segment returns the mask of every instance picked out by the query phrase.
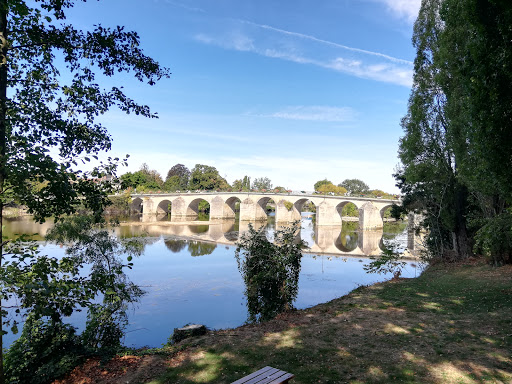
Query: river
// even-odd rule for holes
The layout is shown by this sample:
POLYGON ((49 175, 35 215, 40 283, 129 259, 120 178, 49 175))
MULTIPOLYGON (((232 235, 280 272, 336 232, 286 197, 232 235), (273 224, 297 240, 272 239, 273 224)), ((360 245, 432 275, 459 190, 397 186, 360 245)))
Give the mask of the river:
MULTIPOLYGON (((234 222, 193 225, 186 224, 176 225, 165 220, 147 224, 142 223, 137 217, 114 229, 120 237, 144 236, 146 244, 143 255, 133 260, 133 269, 127 272, 131 280, 142 287, 147 292, 135 307, 130 309, 128 326, 124 342, 126 346, 143 347, 158 347, 165 343, 174 329, 190 323, 204 324, 211 329, 231 328, 244 324, 248 316, 244 296, 244 284, 234 256, 235 243, 239 229, 244 231, 244 226, 234 222)), ((304 253, 299 281, 299 293, 294 305, 299 310, 340 297, 358 286, 370 284, 388 279, 393 276, 367 274, 362 266, 372 260, 368 256, 379 254, 382 245, 392 243, 404 249, 412 243, 404 225, 387 225, 383 231, 357 231, 357 223, 344 223, 344 228, 338 227, 318 228, 306 214, 302 221, 300 236, 310 247, 309 253, 304 253)), ((6 220, 5 234, 32 233, 40 240, 52 222, 40 225, 35 223, 28 217, 6 220)), ((417 261, 410 260, 402 273, 402 277, 417 277, 422 271, 417 261)), ((41 251, 52 256, 64 255, 65 248, 52 244, 42 244, 41 251)), ((85 312, 73 314, 69 322, 81 329, 85 321, 85 312)), ((267 236, 271 238, 274 228, 271 218, 266 225, 267 236)), ((5 348, 18 336, 9 334, 4 337, 5 348)))

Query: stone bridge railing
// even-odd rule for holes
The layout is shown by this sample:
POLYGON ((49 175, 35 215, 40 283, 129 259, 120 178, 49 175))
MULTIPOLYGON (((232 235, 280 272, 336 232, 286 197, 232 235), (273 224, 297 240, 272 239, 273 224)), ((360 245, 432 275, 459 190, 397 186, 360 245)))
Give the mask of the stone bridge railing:
POLYGON ((294 194, 255 193, 221 192, 213 192, 209 193, 179 193, 157 194, 144 194, 132 195, 132 209, 145 215, 171 214, 171 221, 194 221, 198 215, 198 205, 203 199, 210 204, 210 220, 214 221, 235 218, 235 204, 240 203, 240 222, 247 222, 263 221, 267 219, 266 206, 272 200, 276 206, 275 214, 277 223, 287 223, 301 219, 301 210, 304 204, 310 200, 316 207, 316 225, 341 225, 341 211, 346 204, 353 203, 359 211, 359 221, 361 229, 374 229, 383 227, 383 215, 385 210, 393 204, 400 204, 399 200, 394 200, 341 196, 294 194))

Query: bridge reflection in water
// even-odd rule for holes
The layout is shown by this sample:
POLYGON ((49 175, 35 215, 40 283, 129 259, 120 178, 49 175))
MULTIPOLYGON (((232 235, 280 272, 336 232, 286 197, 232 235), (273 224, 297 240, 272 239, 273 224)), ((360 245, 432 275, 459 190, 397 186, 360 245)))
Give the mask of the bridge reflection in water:
MULTIPOLYGON (((387 243, 392 242, 407 255, 412 257, 415 253, 416 241, 414 231, 408 231, 406 225, 402 224, 399 233, 388 233, 386 226, 382 229, 368 230, 358 230, 358 222, 345 222, 340 226, 317 226, 311 219, 303 218, 300 232, 297 235, 297 239, 303 239, 309 246, 305 253, 353 256, 379 256, 387 243)), ((161 216, 149 222, 140 221, 132 221, 128 223, 124 223, 117 229, 119 236, 147 235, 153 237, 177 237, 222 244, 233 245, 238 240, 239 234, 248 231, 249 223, 257 229, 265 227, 267 236, 271 241, 276 224, 271 220, 267 222, 240 222, 235 219, 210 222, 179 223, 168 221, 165 216, 161 216)))

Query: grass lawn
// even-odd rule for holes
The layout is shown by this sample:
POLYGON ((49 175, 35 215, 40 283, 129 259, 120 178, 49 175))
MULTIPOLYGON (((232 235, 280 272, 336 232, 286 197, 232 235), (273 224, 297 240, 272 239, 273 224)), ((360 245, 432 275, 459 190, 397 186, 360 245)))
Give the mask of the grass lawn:
MULTIPOLYGON (((267 365, 275 367, 295 374, 294 384, 327 383, 468 383, 512 383, 512 265, 495 269, 477 262, 461 265, 438 265, 431 267, 419 278, 391 281, 358 289, 346 296, 306 310, 285 314, 270 322, 214 332, 202 337, 186 340, 179 345, 163 349, 157 352, 170 354, 158 358, 152 369, 143 367, 149 358, 155 360, 155 356, 139 357, 139 363, 125 369, 126 376, 116 376, 119 381, 94 381, 162 384, 167 383, 229 383, 267 365)), ((61 383, 89 383, 75 380, 61 383)), ((104 369, 108 378, 108 364, 104 369)))

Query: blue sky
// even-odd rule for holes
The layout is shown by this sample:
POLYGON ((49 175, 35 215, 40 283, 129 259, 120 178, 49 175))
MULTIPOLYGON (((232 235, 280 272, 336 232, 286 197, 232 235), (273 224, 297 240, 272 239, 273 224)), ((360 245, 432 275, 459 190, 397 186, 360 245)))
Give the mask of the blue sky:
POLYGON ((107 26, 122 25, 139 33, 144 51, 172 70, 172 77, 150 88, 125 75, 106 80, 105 85, 121 83, 128 94, 158 112, 160 119, 145 119, 113 111, 102 118, 113 138, 113 155, 130 154, 129 166, 120 172, 136 171, 144 161, 164 177, 173 164, 182 163, 191 169, 197 163, 215 166, 230 183, 245 175, 270 178, 274 184, 297 190, 312 190, 316 181, 326 178, 337 184, 347 178, 360 178, 372 187, 396 193, 392 173, 397 164, 398 141, 401 135, 400 120, 405 114, 412 81, 414 51, 411 44, 412 28, 421 0, 107 0, 99 2, 78 3, 68 18, 78 27, 87 28, 98 23, 107 26))

